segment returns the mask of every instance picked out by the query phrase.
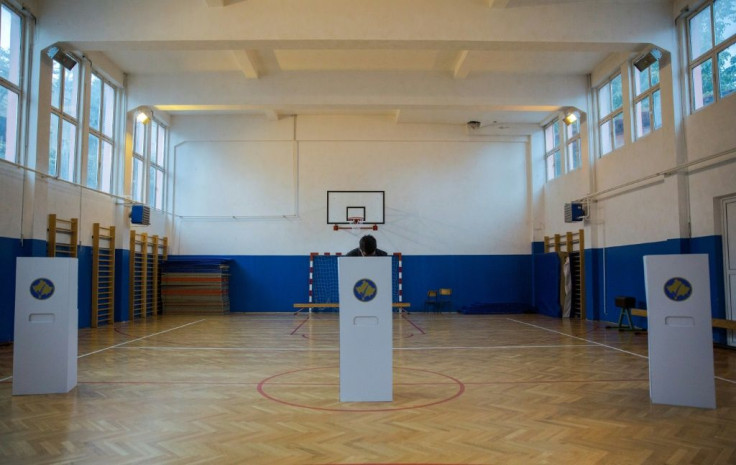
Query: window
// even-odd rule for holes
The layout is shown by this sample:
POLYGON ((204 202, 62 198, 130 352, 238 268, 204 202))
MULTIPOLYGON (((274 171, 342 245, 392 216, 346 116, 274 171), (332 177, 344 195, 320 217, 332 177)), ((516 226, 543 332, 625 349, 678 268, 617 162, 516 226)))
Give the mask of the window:
POLYGON ((114 119, 116 112, 115 104, 116 100, 116 88, 93 71, 90 81, 90 112, 88 142, 87 177, 87 186, 92 188, 111 193, 113 153, 115 145, 114 130, 114 119))
POLYGON ((159 210, 163 210, 164 204, 164 190, 166 178, 165 161, 167 129, 158 121, 150 117, 146 123, 136 118, 134 134, 133 167, 131 192, 134 201, 147 204, 159 210))
POLYGON ((71 182, 77 181, 77 165, 76 160, 80 86, 79 71, 81 66, 77 65, 71 70, 67 69, 57 62, 53 60, 51 99, 50 135, 49 148, 49 174, 71 182))
POLYGON ((689 70, 691 90, 691 103, 693 110, 697 110, 731 94, 736 92, 736 0, 714 0, 709 2, 689 17, 687 30, 688 36, 689 70))
POLYGON ((659 75, 659 62, 658 60, 642 71, 633 66, 635 96, 634 103, 635 115, 634 113, 636 136, 637 139, 646 135, 652 131, 660 128, 662 124, 661 97, 659 75))
POLYGON ((3 3, 0 7, 0 158, 15 163, 19 162, 19 140, 21 90, 23 84, 22 80, 23 34, 22 30, 23 24, 22 17, 3 3))
POLYGON ((149 190, 148 201, 149 205, 159 210, 163 210, 163 203, 165 164, 165 128, 154 120, 151 124, 149 176, 148 182, 149 190))
POLYGON ((578 169, 582 166, 581 153, 580 121, 576 119, 574 122, 566 126, 567 168, 568 172, 578 169))
POLYGON ((544 128, 545 144, 545 155, 546 175, 548 181, 558 177, 562 174, 562 161, 560 149, 560 123, 559 119, 557 119, 544 128))
POLYGON ((617 74, 598 89, 599 128, 600 150, 602 156, 624 145, 623 93, 621 75, 617 74))
POLYGON ((145 125, 137 117, 134 132, 134 144, 132 164, 132 183, 131 194, 134 201, 139 202, 143 202, 143 180, 145 161, 145 140, 146 136, 145 125))

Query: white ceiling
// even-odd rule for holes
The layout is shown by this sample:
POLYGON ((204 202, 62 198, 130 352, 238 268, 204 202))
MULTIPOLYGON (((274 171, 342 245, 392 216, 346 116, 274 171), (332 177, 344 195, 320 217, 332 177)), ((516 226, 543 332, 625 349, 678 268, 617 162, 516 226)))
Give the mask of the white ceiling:
MULTIPOLYGON (((390 28, 399 23, 390 10, 372 11, 372 22, 383 17, 392 36, 382 40, 336 29, 342 24, 332 18, 324 18, 325 30, 305 39, 316 25, 290 18, 291 23, 242 38, 227 16, 244 14, 261 15, 260 22, 283 20, 276 7, 288 5, 303 7, 311 2, 324 8, 331 0, 231 0, 180 0, 181 10, 174 15, 213 17, 213 24, 230 24, 226 30, 208 30, 177 38, 140 27, 152 37, 134 42, 131 38, 113 37, 109 40, 70 37, 65 43, 78 51, 102 53, 135 82, 169 82, 147 99, 161 97, 161 101, 140 102, 171 114, 213 114, 234 113, 260 115, 273 119, 295 114, 362 114, 387 116, 399 123, 465 124, 469 120, 479 121, 486 127, 522 134, 569 105, 584 106, 586 77, 610 55, 640 52, 646 43, 626 32, 625 28, 636 28, 636 17, 644 5, 653 5, 646 11, 666 10, 670 0, 424 0, 439 12, 427 12, 429 25, 458 10, 457 17, 446 17, 447 27, 439 29, 433 39, 422 23, 405 33, 390 28), (486 15, 493 21, 499 14, 508 16, 508 31, 463 31, 461 19, 472 29, 473 16, 486 15), (210 83, 212 88, 178 100, 170 86, 210 83), (566 82, 579 89, 577 101, 572 101, 566 82), (219 86, 232 97, 214 94, 219 86), (289 34, 295 27, 294 38, 273 36, 289 34), (612 19, 607 11, 621 13, 612 19), (500 38, 484 39, 495 32, 500 38), (204 34, 220 35, 217 41, 204 34), (565 24, 576 24, 575 31, 565 24)), ((61 15, 74 6, 59 0, 39 0, 61 15)), ((361 6, 364 15, 374 5, 393 5, 385 0, 342 1, 361 6)), ((77 0, 107 16, 112 11, 93 0, 77 0)), ((123 35, 128 27, 122 20, 119 29, 113 21, 109 35, 123 35)), ((393 0, 395 5, 421 5, 423 0, 393 0)), ((157 0, 158 5, 174 5, 171 0, 157 0)), ((242 34, 250 33, 244 22, 242 34)))

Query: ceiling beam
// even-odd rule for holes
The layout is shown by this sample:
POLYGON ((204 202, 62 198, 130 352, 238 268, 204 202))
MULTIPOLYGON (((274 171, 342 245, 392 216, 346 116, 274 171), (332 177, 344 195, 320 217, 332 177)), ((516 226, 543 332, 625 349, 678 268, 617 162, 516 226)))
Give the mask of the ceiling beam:
POLYGON ((455 62, 453 68, 453 77, 456 79, 465 79, 469 75, 470 69, 467 58, 469 54, 469 50, 461 50, 456 57, 455 62))
POLYGON ((271 109, 265 109, 264 112, 265 116, 268 121, 277 121, 281 118, 280 117, 279 113, 275 110, 271 109))
POLYGON ((257 67, 257 61, 256 52, 253 50, 233 50, 232 52, 241 70, 247 79, 259 79, 259 71, 257 67))
POLYGON ((488 4, 489 8, 495 8, 499 9, 506 8, 511 1, 512 0, 488 0, 488 4))

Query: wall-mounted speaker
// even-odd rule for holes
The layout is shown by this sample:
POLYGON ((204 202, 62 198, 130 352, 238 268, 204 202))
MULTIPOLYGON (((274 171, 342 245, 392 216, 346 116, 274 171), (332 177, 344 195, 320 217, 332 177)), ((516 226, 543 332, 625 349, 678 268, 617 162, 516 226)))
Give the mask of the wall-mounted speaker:
POLYGON ((69 70, 73 69, 76 65, 78 61, 75 60, 60 48, 56 46, 51 46, 46 52, 49 57, 53 60, 59 63, 67 69, 69 70))
POLYGON ((565 222, 568 223, 583 221, 585 219, 586 213, 585 208, 583 204, 579 202, 571 202, 564 205, 565 222))
POLYGON ((131 207, 130 219, 132 224, 150 225, 150 207, 145 205, 135 205, 131 207))

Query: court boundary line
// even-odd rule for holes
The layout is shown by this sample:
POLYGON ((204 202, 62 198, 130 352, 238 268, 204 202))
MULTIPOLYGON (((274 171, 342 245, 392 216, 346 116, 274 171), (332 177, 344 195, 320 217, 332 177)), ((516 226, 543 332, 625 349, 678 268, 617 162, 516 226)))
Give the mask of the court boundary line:
POLYGON ((192 322, 172 328, 154 333, 152 334, 140 337, 104 348, 84 354, 78 356, 77 358, 79 359, 102 352, 108 350, 112 349, 131 343, 166 333, 180 329, 191 325, 200 323, 207 320, 206 318, 192 322))
MULTIPOLYGON (((296 348, 276 347, 272 348, 266 347, 211 347, 161 346, 139 346, 135 347, 117 347, 121 349, 131 350, 194 351, 198 350, 207 351, 244 351, 265 352, 269 351, 286 352, 290 351, 297 352, 306 352, 310 351, 327 352, 338 352, 340 348, 296 348)), ((592 344, 565 344, 563 345, 523 345, 515 346, 511 345, 495 346, 442 346, 420 347, 391 347, 395 351, 413 351, 436 350, 502 350, 525 349, 540 349, 538 348, 553 349, 559 348, 561 349, 598 347, 598 345, 592 344)))
MULTIPOLYGON (((108 350, 120 347, 120 346, 162 334, 195 324, 205 321, 207 319, 202 319, 196 321, 155 333, 137 338, 107 347, 91 352, 83 354, 77 356, 77 360, 92 355, 108 350)), ((0 378, 0 382, 5 382, 12 379, 14 377, 11 375, 5 378, 1 379, 0 378)))
MULTIPOLYGON (((546 331, 565 336, 575 339, 580 340, 596 345, 611 349, 620 352, 642 358, 648 361, 650 357, 639 354, 612 346, 565 333, 560 331, 553 330, 545 327, 518 320, 511 318, 506 318, 510 321, 525 325, 546 331)), ((736 381, 718 376, 714 376, 713 378, 736 385, 736 381)))

